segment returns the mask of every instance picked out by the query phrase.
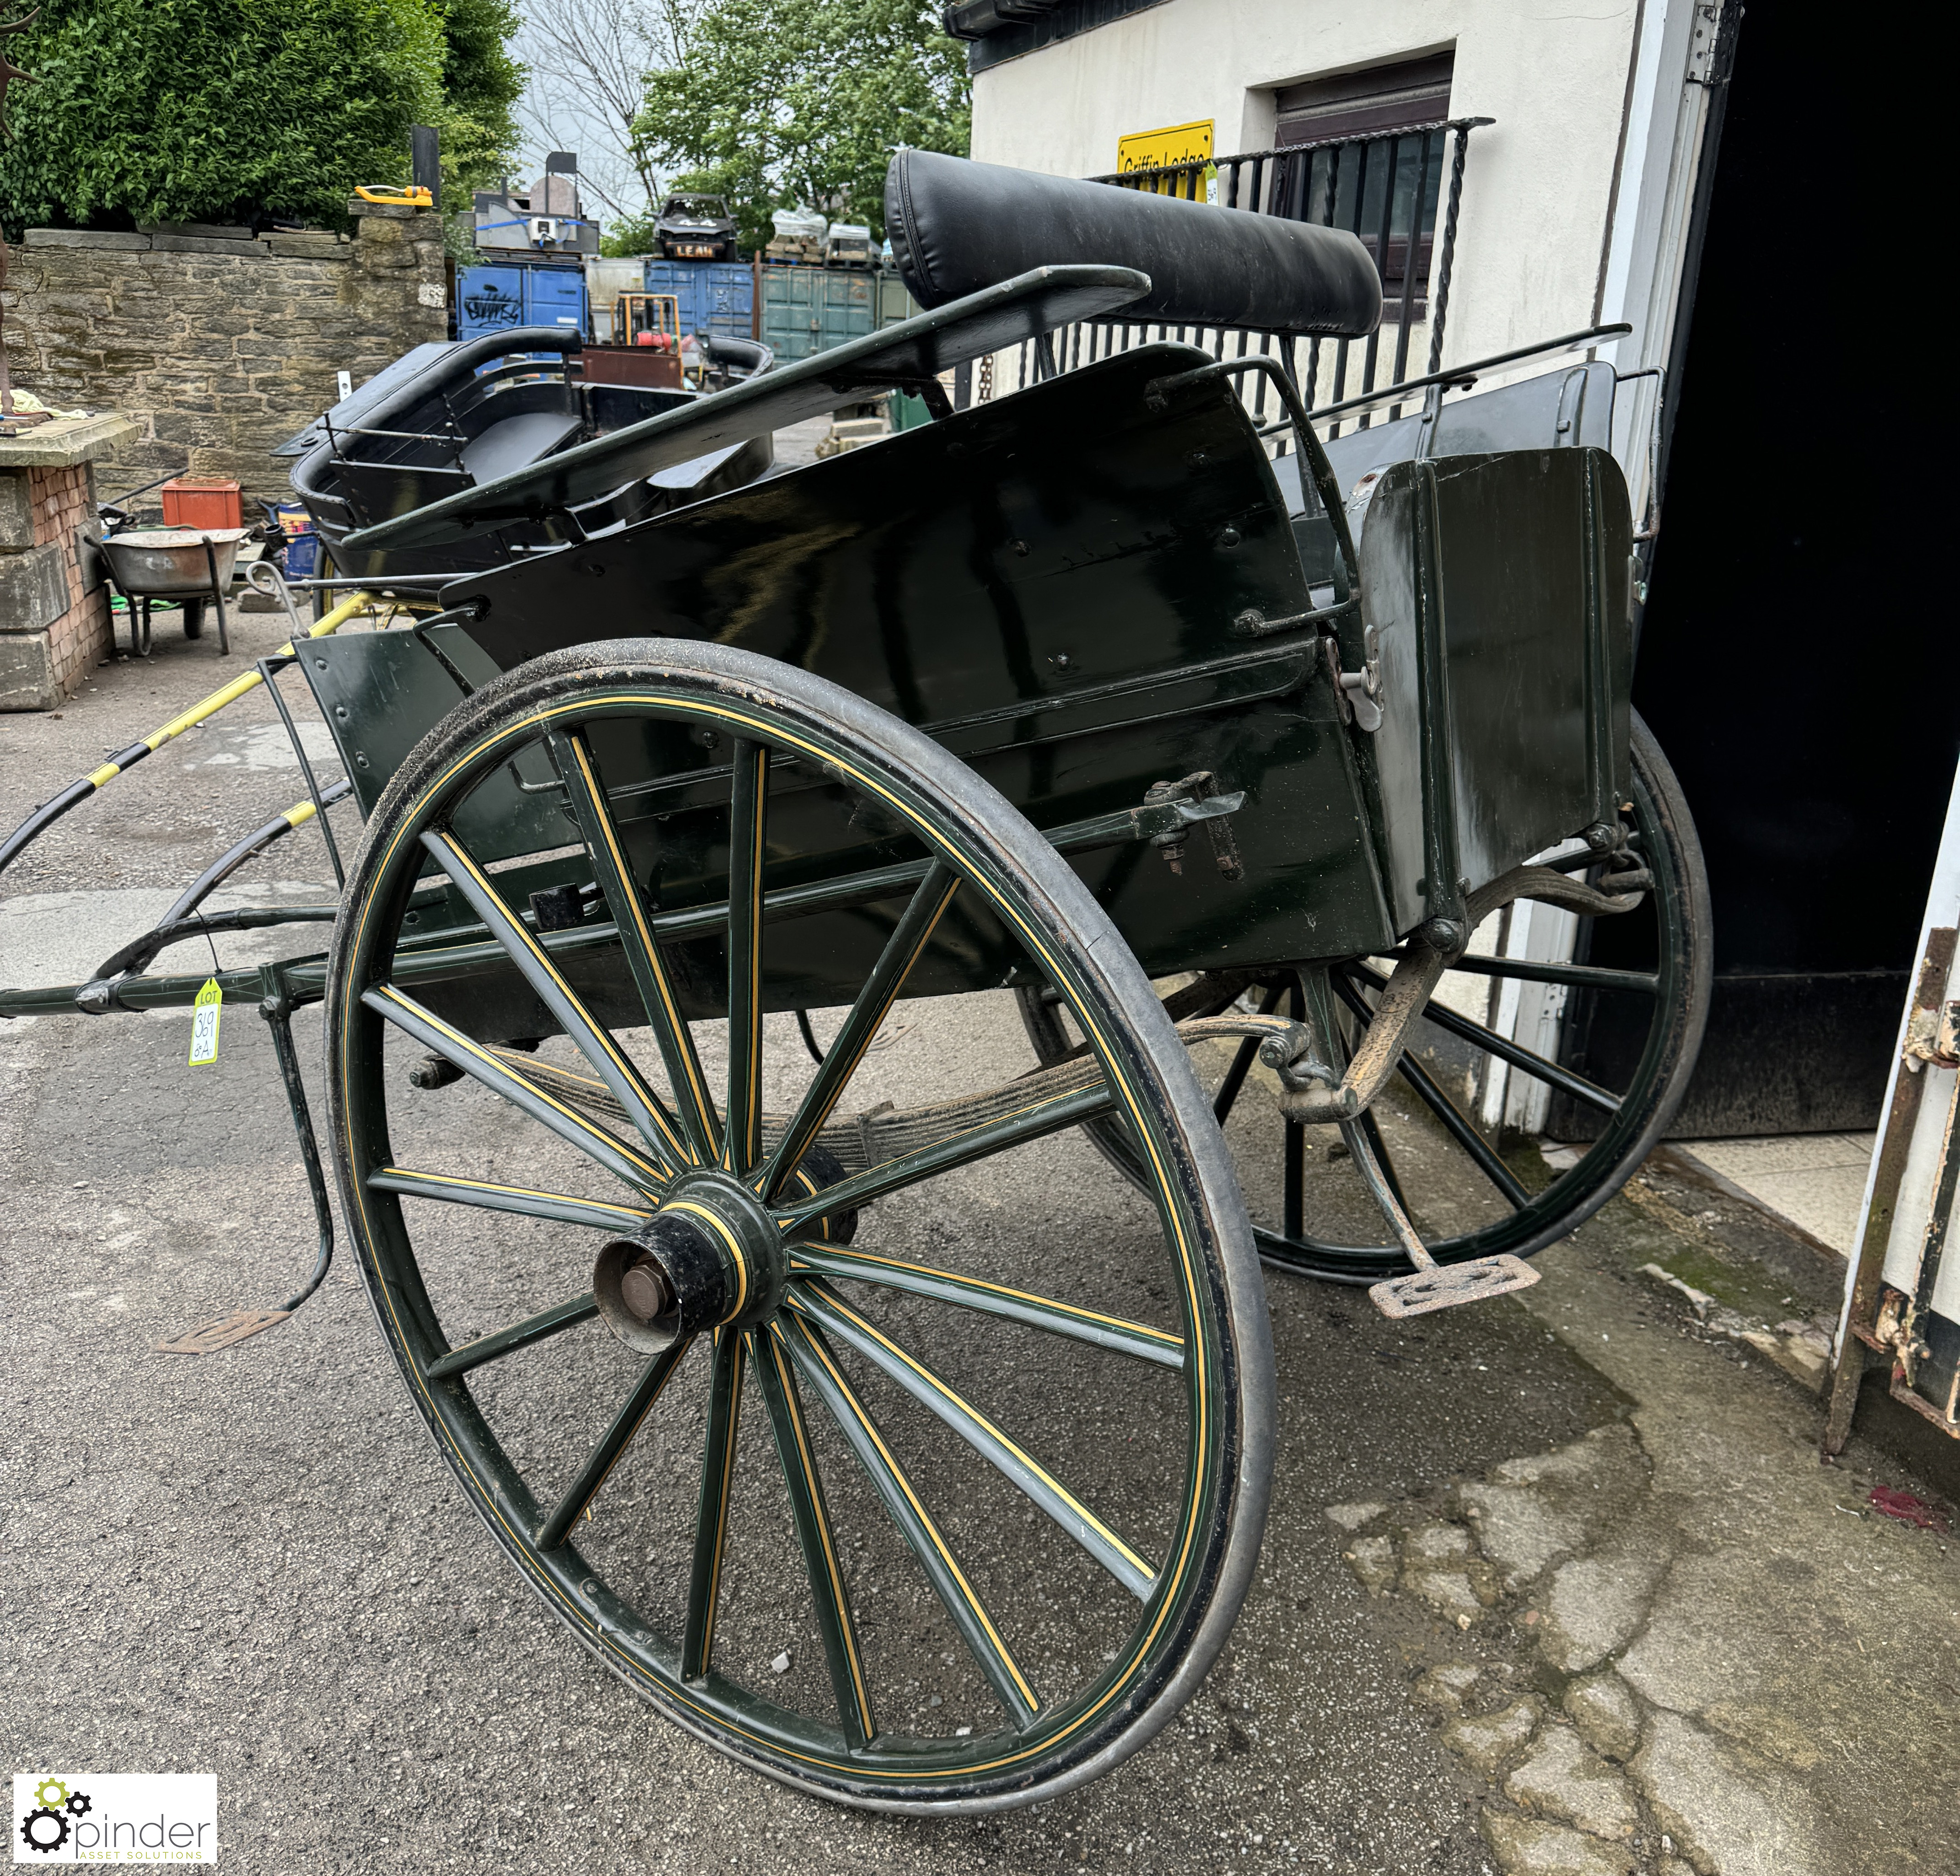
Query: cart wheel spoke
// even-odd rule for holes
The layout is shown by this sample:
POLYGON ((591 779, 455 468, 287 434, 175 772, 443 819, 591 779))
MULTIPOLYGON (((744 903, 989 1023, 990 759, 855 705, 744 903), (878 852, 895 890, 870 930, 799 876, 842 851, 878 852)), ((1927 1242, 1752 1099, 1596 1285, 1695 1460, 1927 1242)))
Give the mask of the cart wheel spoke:
POLYGON ((876 1734, 877 1727, 867 1678, 853 1624, 848 1593, 822 1485, 793 1374, 781 1339, 772 1333, 758 1338, 755 1371, 767 1406, 786 1487, 791 1501, 840 1717, 853 1747, 863 1747, 876 1734))
POLYGON ((823 1402, 864 1470, 874 1491, 913 1552, 977 1664, 1013 1719, 1022 1726, 1032 1722, 1042 1704, 909 1480, 822 1341, 798 1317, 778 1318, 778 1330, 798 1370, 823 1402))
MULTIPOLYGON (((1214 1100, 1214 1113, 1221 1127, 1228 1119, 1255 1058, 1262 1038, 1249 1035, 1240 1040, 1233 1061, 1214 1100)), ((1269 986, 1261 1002, 1258 1014, 1263 1016, 1274 1014, 1287 992, 1284 983, 1269 986)))
POLYGON ((762 879, 765 855, 769 751, 765 745, 737 737, 733 743, 729 829, 727 933, 729 1083, 721 1162, 732 1171, 746 1174, 761 1158, 762 879))
POLYGON ((538 1550, 549 1552, 562 1544, 579 1517, 593 1499, 653 1409, 692 1343, 685 1337, 651 1357, 637 1384, 553 1511, 541 1523, 533 1538, 538 1550))
MULTIPOLYGON (((1443 1005, 1431 1002, 1422 1011, 1422 1018, 1564 1093, 1602 1113, 1610 1115, 1619 1110, 1619 1097, 1443 1005)), ((1378 990, 1386 988, 1387 979, 1367 966, 1356 961, 1341 967, 1351 979, 1378 990)))
POLYGON ((672 1118, 629 1058, 587 1009, 542 946, 506 905, 493 883, 451 833, 432 830, 422 835, 424 846, 460 891, 623 1109, 634 1126, 670 1173, 690 1164, 691 1155, 672 1118))
POLYGON ((437 1174, 393 1166, 377 1169, 368 1176, 367 1183, 371 1189, 550 1221, 590 1227, 612 1233, 631 1231, 654 1215, 648 1208, 593 1201, 447 1174, 437 1174))
POLYGON ((1467 953, 1446 967, 1450 972, 1602 991, 1628 991, 1654 997, 1660 994, 1662 981, 1658 973, 1610 969, 1596 966, 1496 957, 1467 953))
POLYGON ((1421 1064, 1405 1053, 1398 1065, 1398 1072, 1491 1183, 1498 1190, 1514 1212, 1529 1203, 1530 1193, 1421 1064))
POLYGON ((578 1114, 492 1053, 390 984, 364 992, 362 1004, 515 1105, 634 1187, 642 1191, 655 1191, 667 1181, 665 1171, 578 1114))
POLYGON ((700 1484, 689 1588, 681 1656, 682 1678, 695 1680, 706 1672, 710 1664, 726 1549, 727 1527, 732 1491, 741 1402, 749 1342, 746 1333, 724 1328, 715 1332, 706 1443, 700 1484))
POLYGON ((644 899, 635 884, 584 732, 574 731, 552 737, 550 745, 607 903, 676 1098, 681 1125, 697 1163, 711 1163, 719 1156, 720 1129, 695 1045, 659 948, 648 922, 644 899))
POLYGON ((991 1282, 854 1250, 845 1251, 827 1244, 803 1243, 791 1246, 792 1255, 802 1266, 826 1274, 889 1288, 1023 1323, 1067 1339, 1108 1349, 1176 1370, 1184 1366, 1184 1340, 1173 1333, 991 1282))
POLYGON ((504 1330, 482 1336, 456 1349, 429 1365, 425 1372, 431 1380, 444 1379, 463 1373, 543 1340, 596 1317, 598 1309, 590 1292, 536 1314, 504 1330))
POLYGON ((788 1298, 791 1307, 851 1346, 958 1435, 970 1448, 992 1465, 1134 1596, 1146 1600, 1155 1586, 1156 1577, 1148 1562, 1023 1448, 923 1363, 905 1352, 859 1313, 813 1282, 794 1286, 788 1298))
POLYGON ((1112 1109, 1115 1098, 1106 1083, 1099 1079, 1087 1087, 1047 1097, 944 1140, 934 1142, 823 1188, 811 1197, 781 1209, 786 1231, 799 1231, 822 1216, 861 1207, 877 1197, 1099 1116, 1112 1109))
POLYGON ((1378 1119, 1372 1110, 1363 1110, 1352 1124, 1357 1126, 1366 1139, 1380 1168, 1385 1184, 1397 1203, 1405 1212, 1409 1209, 1408 1201, 1382 1135, 1378 1119))
POLYGON ((934 861, 915 893, 813 1078, 759 1183, 765 1200, 774 1196, 788 1170, 800 1164, 836 1106, 899 995, 907 976, 928 942, 959 887, 959 877, 942 861, 934 861))

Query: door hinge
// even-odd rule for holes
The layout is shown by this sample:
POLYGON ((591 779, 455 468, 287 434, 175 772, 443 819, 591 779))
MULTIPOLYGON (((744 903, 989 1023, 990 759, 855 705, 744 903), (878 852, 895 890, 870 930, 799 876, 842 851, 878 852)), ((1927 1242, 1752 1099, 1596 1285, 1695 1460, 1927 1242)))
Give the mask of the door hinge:
POLYGON ((1714 89, 1727 86, 1732 78, 1739 30, 1745 9, 1735 0, 1704 0, 1695 8, 1695 18, 1685 82, 1714 89))
POLYGON ((1904 1052, 1909 1069, 1917 1072, 1923 1063, 1945 1068, 1960 1068, 1960 1002, 1947 1002, 1933 1007, 1914 1008, 1908 1019, 1904 1052))

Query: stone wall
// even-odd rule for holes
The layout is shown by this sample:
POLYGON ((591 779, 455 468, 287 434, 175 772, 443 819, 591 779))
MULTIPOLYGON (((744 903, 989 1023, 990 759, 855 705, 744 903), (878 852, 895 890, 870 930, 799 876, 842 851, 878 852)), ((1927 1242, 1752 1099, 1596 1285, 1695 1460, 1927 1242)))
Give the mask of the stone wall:
POLYGON ((267 453, 338 400, 336 373, 348 370, 357 386, 415 345, 447 336, 447 296, 440 218, 431 212, 353 202, 356 236, 316 232, 239 239, 33 229, 10 254, 5 324, 14 381, 55 408, 112 409, 135 420, 136 435, 97 468, 103 500, 170 472, 235 476, 250 495, 285 498, 290 463, 267 453))

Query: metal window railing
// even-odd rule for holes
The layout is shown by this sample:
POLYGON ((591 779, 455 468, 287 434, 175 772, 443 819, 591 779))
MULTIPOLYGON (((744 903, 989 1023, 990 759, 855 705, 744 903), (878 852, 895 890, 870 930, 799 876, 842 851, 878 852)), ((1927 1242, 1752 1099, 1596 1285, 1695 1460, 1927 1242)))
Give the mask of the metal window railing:
MULTIPOLYGON (((1383 278, 1382 323, 1363 340, 1306 339, 1279 332, 1109 320, 1081 323, 1020 347, 1018 387, 1142 343, 1172 338, 1209 349, 1215 358, 1274 354, 1310 407, 1337 403, 1405 382, 1417 326, 1427 326, 1426 375, 1440 371, 1469 135, 1494 119, 1467 116, 1402 129, 1372 136, 1337 139, 1099 177, 1096 181, 1348 230, 1363 243, 1383 278), (1384 333, 1393 328, 1392 346, 1384 346, 1384 333)), ((1247 387, 1255 416, 1263 416, 1267 383, 1262 373, 1247 387)), ((1366 428, 1371 412, 1355 419, 1366 428)))

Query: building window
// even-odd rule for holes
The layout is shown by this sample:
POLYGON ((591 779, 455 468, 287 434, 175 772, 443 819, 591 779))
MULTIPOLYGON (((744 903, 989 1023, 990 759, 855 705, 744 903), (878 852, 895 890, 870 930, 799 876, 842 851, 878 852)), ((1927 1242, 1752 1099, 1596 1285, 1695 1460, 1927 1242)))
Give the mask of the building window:
POLYGON ((1275 148, 1283 148, 1303 144, 1351 140, 1448 120, 1453 69, 1453 52, 1305 82, 1284 88, 1276 94, 1275 148))
POLYGON ((1274 149, 1280 157, 1272 212, 1352 231, 1363 240, 1382 275, 1386 323, 1424 319, 1443 177, 1445 123, 1449 117, 1453 52, 1285 87, 1276 94, 1274 149))

